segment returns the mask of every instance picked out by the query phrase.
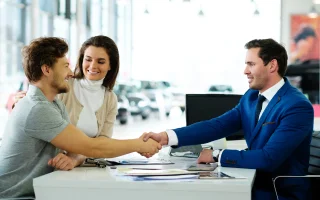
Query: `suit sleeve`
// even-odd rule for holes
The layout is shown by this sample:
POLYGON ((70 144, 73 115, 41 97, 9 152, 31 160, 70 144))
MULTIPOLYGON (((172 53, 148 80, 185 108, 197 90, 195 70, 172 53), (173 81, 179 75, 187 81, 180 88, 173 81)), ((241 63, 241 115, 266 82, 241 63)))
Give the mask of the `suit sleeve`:
MULTIPOLYGON (((313 129, 313 122, 314 120, 313 109, 309 102, 302 102, 300 101, 287 109, 281 117, 277 126, 275 130, 272 135, 266 143, 262 149, 244 151, 232 150, 225 149, 221 157, 221 166, 228 167, 232 167, 256 169, 260 169, 266 171, 272 171, 279 167, 295 150, 307 137, 311 136, 313 129)), ((261 132, 257 134, 262 134, 261 132)))
POLYGON ((229 136, 238 131, 242 128, 241 122, 240 107, 238 104, 236 107, 222 115, 216 118, 204 121, 199 122, 182 128, 174 129, 174 131, 177 135, 178 139, 178 146, 192 145, 197 144, 201 144, 209 142, 229 136))

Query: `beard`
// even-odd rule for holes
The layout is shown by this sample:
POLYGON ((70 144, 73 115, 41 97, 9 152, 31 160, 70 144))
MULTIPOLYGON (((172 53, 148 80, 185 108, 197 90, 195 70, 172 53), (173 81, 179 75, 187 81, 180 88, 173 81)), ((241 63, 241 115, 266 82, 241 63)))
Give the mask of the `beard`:
POLYGON ((261 82, 261 80, 259 81, 258 79, 257 82, 253 81, 249 86, 250 89, 260 90, 259 91, 264 88, 264 82, 261 82))
POLYGON ((57 94, 66 93, 69 91, 69 85, 67 84, 61 84, 66 82, 64 81, 62 82, 61 80, 59 83, 55 77, 54 80, 51 84, 51 86, 57 90, 57 94))

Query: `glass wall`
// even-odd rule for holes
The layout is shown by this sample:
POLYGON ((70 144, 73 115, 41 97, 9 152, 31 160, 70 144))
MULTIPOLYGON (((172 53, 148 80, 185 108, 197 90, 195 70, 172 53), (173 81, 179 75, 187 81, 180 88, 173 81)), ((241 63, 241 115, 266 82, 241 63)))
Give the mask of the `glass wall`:
POLYGON ((72 70, 75 66, 78 52, 82 43, 91 36, 100 34, 109 35, 114 39, 114 32, 116 18, 114 9, 116 8, 116 0, 0 0, 0 93, 0 119, 3 125, 0 125, 0 139, 7 117, 6 103, 9 99, 9 95, 15 93, 19 88, 21 82, 25 80, 22 64, 21 51, 22 47, 29 43, 32 39, 43 36, 52 36, 65 38, 69 45, 69 53, 68 55, 72 70))
POLYGON ((278 41, 280 40, 280 26, 281 0, 257 0, 253 1, 247 0, 226 0, 222 1, 194 0, 189 1, 177 0, 167 1, 149 0, 147 1, 133 1, 132 48, 132 73, 134 78, 139 79, 151 79, 172 81, 187 88, 187 92, 207 92, 210 85, 216 85, 223 84, 231 85, 234 92, 241 93, 248 89, 247 78, 243 75, 245 54, 244 44, 250 40, 258 38, 273 38, 278 41))
POLYGON ((4 90, 16 90, 17 86, 23 77, 23 69, 21 63, 21 48, 28 43, 34 38, 42 36, 51 36, 62 37, 70 44, 69 59, 73 68, 76 62, 78 51, 82 42, 92 35, 104 34, 108 35, 108 29, 113 28, 107 25, 110 17, 104 19, 102 13, 109 13, 109 9, 110 5, 115 4, 115 0, 28 0, 0 0, 0 48, 1 52, 0 61, 0 78, 1 88, 7 88, 4 90), (7 87, 2 86, 7 85, 7 87))

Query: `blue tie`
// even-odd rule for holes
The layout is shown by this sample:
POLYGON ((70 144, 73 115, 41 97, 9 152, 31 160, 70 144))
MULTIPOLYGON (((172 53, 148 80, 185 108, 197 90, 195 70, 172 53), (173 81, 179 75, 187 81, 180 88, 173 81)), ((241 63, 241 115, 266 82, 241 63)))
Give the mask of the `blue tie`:
POLYGON ((262 104, 265 100, 266 99, 263 95, 259 95, 258 100, 257 107, 256 105, 255 120, 255 124, 257 124, 261 110, 262 110, 262 104))

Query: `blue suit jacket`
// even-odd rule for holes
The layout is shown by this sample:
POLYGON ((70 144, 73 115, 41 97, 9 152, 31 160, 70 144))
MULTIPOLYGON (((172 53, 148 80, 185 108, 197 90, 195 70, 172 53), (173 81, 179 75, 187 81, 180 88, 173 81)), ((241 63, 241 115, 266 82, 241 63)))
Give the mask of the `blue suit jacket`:
MULTIPOLYGON (((237 131, 243 129, 246 142, 249 150, 245 151, 231 150, 224 150, 220 160, 221 166, 243 168, 257 169, 253 192, 253 197, 259 199, 267 199, 274 198, 275 194, 272 183, 272 177, 290 175, 297 176, 306 175, 308 170, 309 160, 311 135, 313 130, 314 112, 311 104, 307 98, 299 91, 291 85, 285 77, 285 83, 271 100, 259 119, 257 125, 255 125, 255 109, 259 91, 250 89, 245 93, 236 107, 222 115, 213 119, 196 123, 186 127, 175 129, 178 138, 179 146, 205 143, 228 136, 237 131), (266 198, 266 193, 272 196, 266 198), (264 193, 262 197, 261 193, 264 193)), ((282 178, 277 180, 276 184, 278 194, 285 197, 295 197, 305 199, 308 185, 306 179, 282 178)))

